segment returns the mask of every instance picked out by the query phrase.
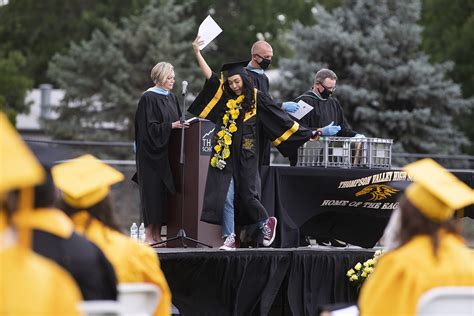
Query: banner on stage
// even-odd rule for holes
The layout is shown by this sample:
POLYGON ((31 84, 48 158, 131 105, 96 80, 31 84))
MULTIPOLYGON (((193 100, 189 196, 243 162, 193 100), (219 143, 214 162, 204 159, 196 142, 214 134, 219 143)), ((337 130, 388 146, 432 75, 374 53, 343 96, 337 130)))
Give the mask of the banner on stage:
POLYGON ((359 208, 377 210, 392 210, 397 208, 398 204, 397 200, 400 193, 400 189, 393 187, 393 183, 399 181, 412 181, 412 179, 406 172, 400 171, 387 171, 355 179, 340 181, 337 187, 338 196, 348 196, 348 193, 342 194, 345 189, 349 189, 353 198, 339 199, 323 199, 320 205, 322 207, 340 207, 359 208))

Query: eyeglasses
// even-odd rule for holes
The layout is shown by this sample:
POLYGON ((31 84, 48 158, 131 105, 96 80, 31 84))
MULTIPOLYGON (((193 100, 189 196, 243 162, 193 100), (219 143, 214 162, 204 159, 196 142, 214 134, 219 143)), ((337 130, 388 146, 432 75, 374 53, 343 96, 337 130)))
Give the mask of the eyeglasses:
POLYGON ((322 86, 324 88, 332 93, 336 90, 336 86, 330 88, 325 86, 323 83, 319 82, 317 83, 322 86))

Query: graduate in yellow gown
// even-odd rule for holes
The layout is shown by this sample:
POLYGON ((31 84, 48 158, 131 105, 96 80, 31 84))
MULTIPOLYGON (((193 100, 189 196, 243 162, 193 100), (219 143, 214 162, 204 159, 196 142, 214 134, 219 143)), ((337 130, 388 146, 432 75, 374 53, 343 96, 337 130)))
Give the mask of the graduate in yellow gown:
POLYGON ((164 275, 161 269, 157 254, 150 246, 131 239, 121 233, 115 223, 109 198, 110 186, 123 180, 123 174, 97 159, 91 155, 85 155, 78 158, 52 167, 52 173, 56 185, 61 191, 62 202, 60 206, 72 219, 77 231, 97 245, 114 267, 119 283, 147 282, 157 285, 161 290, 162 296, 154 315, 171 315, 171 293, 164 275))
POLYGON ((99 248, 94 243, 75 231, 75 227, 70 217, 60 210, 54 207, 57 196, 56 188, 49 168, 45 165, 46 181, 42 184, 34 187, 34 210, 21 218, 22 225, 29 227, 32 231, 32 238, 31 249, 36 253, 57 263, 73 277, 80 289, 84 301, 93 300, 117 300, 117 281, 114 268, 99 248))
POLYGON ((474 203, 474 193, 469 187, 431 159, 424 159, 408 165, 403 169, 414 178, 414 183, 407 188, 400 202, 399 209, 394 212, 385 233, 387 246, 392 249, 380 259, 373 273, 364 283, 359 300, 360 315, 416 315, 416 308, 421 295, 434 287, 447 286, 474 286, 474 254, 465 244, 459 233, 458 223, 453 219, 454 211, 474 203))
POLYGON ((44 174, 40 165, 8 121, 4 114, 0 112, 0 255, 0 315, 80 315, 77 306, 82 299, 79 289, 70 275, 58 265, 51 261, 33 253, 30 248, 30 240, 31 230, 22 226, 21 220, 14 219, 17 213, 22 214, 30 212, 33 195, 33 186, 41 183, 44 179, 44 174), (9 194, 15 190, 19 190, 18 208, 13 209, 7 214, 5 205, 9 194))

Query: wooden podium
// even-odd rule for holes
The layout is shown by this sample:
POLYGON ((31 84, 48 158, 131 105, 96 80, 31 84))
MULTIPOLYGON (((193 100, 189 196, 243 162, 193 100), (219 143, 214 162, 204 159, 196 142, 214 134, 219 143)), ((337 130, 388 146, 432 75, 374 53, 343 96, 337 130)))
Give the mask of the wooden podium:
MULTIPOLYGON (((202 209, 205 186, 210 158, 212 152, 211 141, 214 129, 214 124, 209 121, 196 118, 196 121, 192 122, 189 128, 184 131, 185 135, 184 139, 184 192, 183 227, 187 236, 214 247, 222 245, 221 232, 221 226, 209 224, 200 221, 202 209)), ((171 135, 169 147, 169 155, 171 168, 174 178, 176 190, 176 194, 170 197, 167 217, 167 239, 172 238, 176 236, 181 226, 181 210, 182 196, 181 187, 182 172, 180 162, 181 130, 174 130, 171 135)), ((167 247, 182 247, 180 239, 167 243, 167 247)), ((186 245, 193 247, 195 243, 191 241, 186 241, 186 245)))

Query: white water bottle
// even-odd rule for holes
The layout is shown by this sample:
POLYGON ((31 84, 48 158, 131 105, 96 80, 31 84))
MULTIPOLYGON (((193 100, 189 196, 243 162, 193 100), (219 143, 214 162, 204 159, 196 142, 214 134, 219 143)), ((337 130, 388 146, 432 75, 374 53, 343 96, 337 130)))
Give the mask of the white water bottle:
POLYGON ((145 242, 145 226, 143 222, 142 222, 139 228, 138 233, 138 237, 139 241, 144 242, 145 242))
POLYGON ((130 237, 133 239, 138 240, 138 227, 136 223, 134 221, 130 229, 130 237))

